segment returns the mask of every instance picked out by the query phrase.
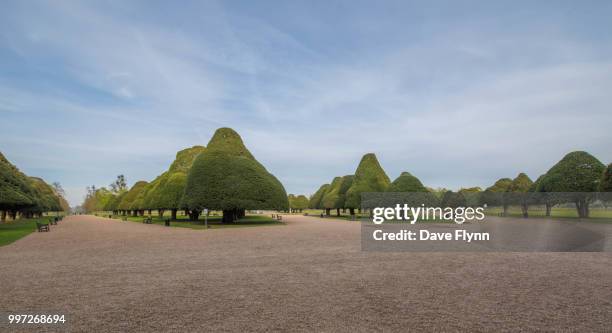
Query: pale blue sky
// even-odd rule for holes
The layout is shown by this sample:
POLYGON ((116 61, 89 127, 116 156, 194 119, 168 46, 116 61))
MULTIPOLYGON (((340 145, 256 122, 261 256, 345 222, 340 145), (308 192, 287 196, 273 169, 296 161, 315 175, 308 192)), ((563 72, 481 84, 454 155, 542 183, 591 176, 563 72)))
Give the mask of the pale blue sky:
POLYGON ((432 187, 488 186, 498 178, 526 172, 534 179, 571 150, 587 150, 606 163, 612 162, 612 1, 541 1, 390 1, 192 1, 3 1, 0 13, 0 150, 26 173, 64 184, 71 204, 80 203, 87 185, 105 186, 122 172, 130 181, 150 180, 168 168, 177 150, 197 144, 205 145, 217 127, 228 126, 237 129, 254 155, 283 182, 288 192, 309 194, 335 176, 353 173, 362 154, 374 151, 392 179, 407 170, 432 187))

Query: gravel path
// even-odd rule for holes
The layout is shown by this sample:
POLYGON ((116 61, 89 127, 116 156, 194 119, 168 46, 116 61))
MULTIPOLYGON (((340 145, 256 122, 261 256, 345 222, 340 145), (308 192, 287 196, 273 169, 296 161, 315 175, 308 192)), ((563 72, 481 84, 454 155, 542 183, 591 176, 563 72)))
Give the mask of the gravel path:
POLYGON ((0 313, 65 313, 69 322, 64 326, 26 327, 31 330, 104 332, 201 331, 423 331, 608 331, 612 330, 612 253, 369 253, 360 251, 360 228, 358 223, 297 216, 285 218, 287 225, 205 231, 117 221, 88 216, 73 216, 65 219, 49 233, 35 233, 0 249, 0 313))

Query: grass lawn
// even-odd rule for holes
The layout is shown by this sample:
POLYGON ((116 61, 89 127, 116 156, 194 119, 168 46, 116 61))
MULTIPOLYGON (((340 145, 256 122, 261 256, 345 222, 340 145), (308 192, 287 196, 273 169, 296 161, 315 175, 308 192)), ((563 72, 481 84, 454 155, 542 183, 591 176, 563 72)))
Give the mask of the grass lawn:
MULTIPOLYGON (((232 228, 264 226, 285 225, 282 221, 275 220, 268 216, 256 215, 247 215, 247 216, 231 224, 225 224, 221 223, 221 216, 208 216, 208 225, 210 229, 232 228)), ((189 221, 186 217, 178 216, 178 219, 170 222, 170 227, 179 227, 195 229, 206 229, 204 218, 201 216, 197 222, 189 221)), ((164 221, 168 216, 164 217, 154 216, 152 218, 152 224, 164 225, 164 221)), ((128 221, 142 223, 144 218, 144 217, 126 217, 128 221)), ((113 216, 113 218, 121 220, 124 216, 113 216)))
POLYGON ((15 221, 6 222, 0 224, 0 246, 7 245, 35 231, 36 229, 36 223, 37 221, 45 223, 49 223, 49 217, 45 217, 37 219, 19 219, 15 221))

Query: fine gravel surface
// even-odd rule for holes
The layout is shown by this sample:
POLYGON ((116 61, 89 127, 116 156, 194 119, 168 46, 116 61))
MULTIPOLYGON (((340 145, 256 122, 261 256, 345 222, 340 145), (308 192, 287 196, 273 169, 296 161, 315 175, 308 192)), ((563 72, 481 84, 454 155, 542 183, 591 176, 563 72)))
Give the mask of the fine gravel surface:
POLYGON ((207 230, 172 228, 86 216, 70 216, 48 233, 35 233, 0 249, 0 331, 152 332, 161 331, 190 332, 213 331, 323 331, 327 332, 396 331, 467 331, 471 332, 538 331, 610 332, 612 328, 612 253, 393 253, 360 251, 360 223, 300 216, 284 216, 287 225, 207 230), (65 325, 8 325, 5 320, 8 313, 66 314, 65 325))

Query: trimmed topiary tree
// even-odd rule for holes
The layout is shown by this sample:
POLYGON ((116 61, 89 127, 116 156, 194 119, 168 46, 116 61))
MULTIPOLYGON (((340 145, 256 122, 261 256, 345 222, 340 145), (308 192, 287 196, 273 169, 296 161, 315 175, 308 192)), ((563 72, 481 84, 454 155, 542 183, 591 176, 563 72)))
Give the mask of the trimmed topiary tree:
POLYGON ((13 165, 0 153, 0 209, 1 213, 0 220, 2 221, 6 220, 7 213, 15 220, 17 212, 23 209, 34 205, 33 197, 34 195, 34 190, 28 178, 13 165))
POLYGON ((323 184, 311 197, 309 203, 309 207, 313 209, 322 209, 322 200, 325 195, 330 188, 331 184, 323 184))
POLYGON ((527 193, 528 193, 533 184, 532 180, 524 173, 520 173, 511 183, 508 187, 507 192, 507 201, 511 204, 515 204, 520 205, 522 214, 524 218, 528 218, 528 206, 530 199, 527 193))
POLYGON ((568 154, 549 170, 539 184, 539 190, 543 192, 556 193, 564 193, 565 199, 575 203, 577 211, 579 217, 584 218, 589 217, 589 204, 593 197, 592 192, 596 192, 600 187, 601 178, 605 168, 604 164, 587 152, 581 151, 576 151, 568 154))
POLYGON ((402 172, 399 177, 392 182, 387 189, 387 192, 428 192, 427 188, 423 185, 419 179, 412 175, 408 172, 402 172))
POLYGON ((350 209, 350 214, 354 216, 354 208, 361 208, 361 194, 367 192, 385 192, 390 184, 390 180, 380 165, 374 153, 370 153, 363 156, 355 173, 351 186, 346 193, 346 199, 345 206, 350 209))
POLYGON ((482 205, 493 206, 503 206, 503 216, 506 216, 508 208, 509 202, 507 202, 505 194, 512 183, 512 179, 508 178, 501 178, 495 182, 492 186, 488 187, 480 196, 482 205))
POLYGON ((142 216, 142 212, 134 209, 132 209, 134 201, 135 201, 143 190, 144 190, 148 183, 145 181, 137 181, 123 197, 122 197, 117 209, 127 212, 131 211, 133 216, 137 216, 140 213, 142 216))
POLYGON ((202 209, 223 210, 223 223, 230 223, 243 216, 246 210, 263 209, 288 210, 288 204, 287 195, 282 184, 255 159, 245 146, 238 133, 229 128, 220 128, 215 133, 209 143, 205 153, 198 155, 189 171, 183 200, 185 205, 193 212, 192 220, 198 216, 202 209))
POLYGON ((338 208, 337 212, 338 217, 340 214, 339 208, 337 205, 337 203, 340 198, 340 189, 342 185, 343 177, 335 177, 329 187, 325 194, 321 200, 321 205, 324 210, 325 208, 325 214, 329 216, 330 214, 330 210, 334 208, 338 208))
POLYGON ((301 212, 305 209, 307 209, 309 205, 309 201, 307 197, 304 195, 298 195, 294 200, 293 204, 292 204, 291 208, 300 212, 301 212))

